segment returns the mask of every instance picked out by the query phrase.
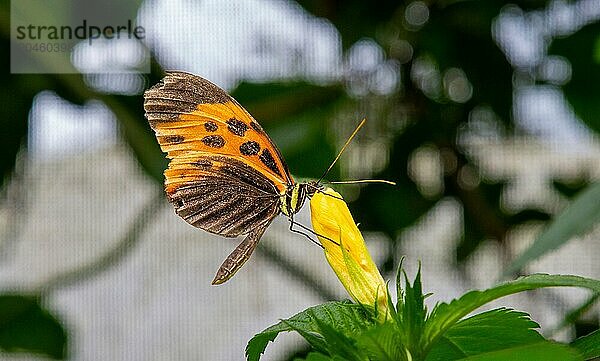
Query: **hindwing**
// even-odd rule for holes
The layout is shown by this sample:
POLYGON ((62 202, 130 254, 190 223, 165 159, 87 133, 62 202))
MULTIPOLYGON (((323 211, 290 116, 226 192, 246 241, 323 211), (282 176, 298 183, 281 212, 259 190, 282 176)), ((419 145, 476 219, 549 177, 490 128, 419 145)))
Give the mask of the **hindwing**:
POLYGON ((279 197, 276 186, 267 178, 259 172, 240 161, 229 157, 193 152, 186 157, 173 159, 165 174, 167 179, 165 188, 169 199, 173 205, 177 214, 192 225, 210 232, 228 237, 233 237, 247 233, 255 228, 269 223, 279 212, 279 197))

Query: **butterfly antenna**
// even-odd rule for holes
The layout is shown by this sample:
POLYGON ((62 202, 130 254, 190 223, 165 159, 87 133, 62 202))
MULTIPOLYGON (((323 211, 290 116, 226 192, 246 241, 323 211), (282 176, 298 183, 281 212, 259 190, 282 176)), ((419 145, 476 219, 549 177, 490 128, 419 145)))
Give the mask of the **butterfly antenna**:
POLYGON ((382 183, 396 186, 396 183, 391 181, 379 179, 364 179, 362 180, 357 180, 337 181, 333 181, 323 182, 326 184, 348 184, 367 183, 382 183))
POLYGON ((327 169, 317 182, 317 184, 320 183, 333 167, 345 150, 346 148, 355 136, 365 123, 366 122, 366 118, 364 118, 356 128, 345 143, 344 145, 339 152, 334 160, 327 169))

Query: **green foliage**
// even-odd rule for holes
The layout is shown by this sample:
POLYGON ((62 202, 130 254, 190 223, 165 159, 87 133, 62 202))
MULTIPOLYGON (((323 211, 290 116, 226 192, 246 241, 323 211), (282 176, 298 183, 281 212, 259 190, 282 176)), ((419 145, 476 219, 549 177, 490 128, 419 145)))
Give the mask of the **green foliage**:
POLYGON ((342 44, 344 48, 347 48, 355 42, 363 37, 374 37, 377 29, 380 24, 387 21, 394 15, 397 10, 399 2, 391 0, 379 1, 376 6, 367 2, 361 1, 331 2, 326 2, 314 0, 299 0, 297 2, 309 11, 319 17, 324 17, 329 19, 336 27, 342 36, 342 44), (359 14, 362 16, 355 16, 359 14))
MULTIPOLYGON (((307 357, 302 360, 309 361, 333 361, 334 359, 330 357, 317 352, 312 352, 307 355, 307 357)), ((303 359, 297 358, 293 361, 300 361, 303 359)))
POLYGON ((582 234, 592 228, 600 219, 600 181, 589 186, 574 199, 571 205, 550 224, 545 231, 540 234, 531 246, 524 252, 505 270, 505 274, 509 274, 520 269, 528 263, 536 259, 550 251, 561 246, 574 237, 582 234))
POLYGON ((319 329, 319 331, 323 338, 326 353, 342 360, 355 361, 365 361, 369 360, 364 350, 359 348, 355 340, 350 337, 345 335, 345 332, 339 332, 338 329, 345 329, 336 323, 328 323, 323 321, 318 318, 315 318, 315 323, 319 329))
POLYGON ((540 288, 561 286, 586 288, 600 293, 600 281, 576 276, 538 274, 525 277, 481 291, 471 291, 449 303, 440 303, 428 314, 425 306, 419 270, 411 285, 405 273, 399 271, 397 286, 401 281, 400 273, 404 274, 404 290, 399 289, 397 302, 395 306, 389 301, 390 317, 387 321, 378 321, 375 309, 364 305, 356 305, 349 302, 332 302, 310 308, 259 333, 250 340, 246 349, 247 360, 258 361, 269 341, 273 341, 281 331, 296 331, 310 344, 314 351, 307 356, 306 360, 366 360, 381 361, 404 360, 444 361, 463 360, 537 360, 554 361, 591 359, 600 353, 598 332, 583 337, 569 345, 546 340, 536 329, 540 327, 526 313, 504 308, 484 312, 465 318, 469 313, 490 302, 507 295, 540 288))
POLYGON ((309 344, 316 350, 323 353, 327 353, 324 331, 331 341, 340 342, 344 345, 347 337, 366 329, 375 322, 372 313, 365 307, 348 302, 330 302, 312 307, 286 320, 281 321, 253 337, 248 343, 246 350, 247 360, 258 360, 269 342, 274 340, 280 332, 295 331, 302 335, 309 344), (333 333, 331 325, 336 325, 333 333))
POLYGON ((397 326, 390 322, 388 322, 376 327, 372 327, 361 334, 357 339, 357 347, 365 352, 369 360, 376 360, 389 361, 407 359, 406 350, 397 346, 405 344, 404 343, 402 335, 398 330, 397 326))
POLYGON ((0 349, 9 352, 25 352, 45 355, 57 359, 65 358, 66 342, 66 333, 57 319, 40 305, 38 297, 24 296, 16 295, 0 295, 0 349))
POLYGON ((584 359, 576 351, 564 345, 547 341, 508 348, 497 351, 487 352, 459 359, 461 360, 468 361, 578 361, 584 359))
POLYGON ((543 337, 535 330, 539 325, 530 319, 526 313, 504 308, 501 308, 478 314, 458 322, 445 333, 433 346, 427 356, 426 361, 447 361, 458 360, 470 356, 543 341, 543 337))
POLYGON ((587 360, 596 358, 600 358, 600 329, 593 332, 574 341, 571 345, 573 348, 578 349, 583 356, 587 360))
POLYGON ((442 303, 438 305, 433 309, 426 322, 424 333, 424 343, 430 344, 440 337, 451 327, 457 322, 471 312, 492 301, 505 296, 525 291, 548 287, 558 287, 558 286, 587 288, 595 292, 600 292, 600 281, 576 276, 562 275, 555 275, 536 274, 520 278, 514 281, 507 282, 483 291, 471 291, 449 303, 442 303))
POLYGON ((397 318, 396 322, 399 329, 404 330, 405 338, 412 354, 417 356, 421 351, 414 347, 409 347, 420 343, 427 311, 424 304, 424 296, 422 292, 421 273, 420 268, 412 285, 408 282, 408 277, 404 274, 405 284, 405 290, 404 299, 398 299, 398 303, 402 302, 402 312, 397 314, 403 318, 397 318))

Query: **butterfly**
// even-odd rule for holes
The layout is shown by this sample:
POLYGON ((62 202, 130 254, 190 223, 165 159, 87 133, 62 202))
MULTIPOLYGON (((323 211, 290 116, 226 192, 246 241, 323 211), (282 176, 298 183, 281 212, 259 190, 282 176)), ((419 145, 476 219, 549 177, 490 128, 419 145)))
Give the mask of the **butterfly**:
POLYGON ((268 226, 277 215, 282 214, 291 219, 300 210, 306 199, 319 189, 318 182, 298 183, 294 181, 278 148, 259 124, 239 103, 218 86, 198 76, 183 72, 168 71, 163 80, 146 91, 144 95, 145 114, 162 150, 170 161, 165 173, 165 191, 177 214, 190 224, 206 231, 226 237, 246 236, 224 261, 217 272, 212 284, 222 284, 231 278, 250 257, 268 226))

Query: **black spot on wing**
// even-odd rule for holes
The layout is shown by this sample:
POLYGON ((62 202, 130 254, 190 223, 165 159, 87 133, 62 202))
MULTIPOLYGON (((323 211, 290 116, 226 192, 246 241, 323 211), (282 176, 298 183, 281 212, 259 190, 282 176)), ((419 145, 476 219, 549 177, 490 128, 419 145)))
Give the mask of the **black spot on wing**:
POLYGON ((251 156, 249 155, 254 155, 258 154, 261 148, 259 144, 260 143, 258 143, 254 141, 249 141, 242 144, 241 144, 239 148, 242 155, 251 156))
POLYGON ((163 141, 169 144, 178 144, 184 141, 185 138, 183 136, 179 135, 167 135, 167 136, 160 137, 163 141))
POLYGON ((213 148, 221 148, 226 144, 225 140, 222 136, 218 135, 209 135, 211 136, 206 136, 201 139, 202 142, 206 145, 213 148))
POLYGON ((218 126, 215 122, 211 121, 208 121, 204 123, 204 127, 207 132, 214 132, 218 130, 218 126))
POLYGON ((228 130, 232 133, 236 135, 241 137, 245 135, 245 133, 248 129, 248 126, 243 122, 237 119, 233 118, 231 118, 226 122, 228 126, 228 130))
POLYGON ((259 157, 259 160, 268 168, 276 174, 280 176, 281 176, 281 174, 270 151, 268 149, 264 149, 259 157))

